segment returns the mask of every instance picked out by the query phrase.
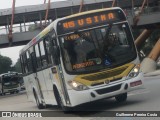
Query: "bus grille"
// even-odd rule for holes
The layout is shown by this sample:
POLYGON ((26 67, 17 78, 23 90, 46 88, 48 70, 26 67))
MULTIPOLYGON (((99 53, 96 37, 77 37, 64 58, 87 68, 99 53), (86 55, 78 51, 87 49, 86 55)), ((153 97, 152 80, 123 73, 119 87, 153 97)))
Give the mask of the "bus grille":
POLYGON ((123 68, 117 70, 109 71, 111 72, 107 71, 109 72, 103 72, 92 75, 82 77, 82 79, 85 79, 91 81, 99 80, 107 78, 116 76, 122 73, 122 71, 123 73, 125 69, 126 71, 127 67, 123 67, 123 68))
POLYGON ((104 94, 116 91, 120 89, 122 84, 120 84, 110 87, 102 89, 96 90, 97 93, 101 95, 102 94, 104 94))

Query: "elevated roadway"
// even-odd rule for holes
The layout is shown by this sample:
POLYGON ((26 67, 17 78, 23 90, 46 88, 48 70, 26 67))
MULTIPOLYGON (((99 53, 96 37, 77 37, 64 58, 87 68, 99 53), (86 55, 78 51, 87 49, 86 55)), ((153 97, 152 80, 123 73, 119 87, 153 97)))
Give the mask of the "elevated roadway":
MULTIPOLYGON (((12 30, 13 36, 13 40, 12 46, 19 45, 23 45, 27 43, 29 41, 43 29, 43 25, 45 18, 47 6, 47 4, 39 4, 41 5, 24 6, 15 8, 14 17, 13 32, 12 30)), ((63 17, 69 15, 76 13, 80 12, 79 11, 81 0, 66 0, 68 1, 51 2, 47 20, 48 24, 57 18, 63 17)), ((157 0, 148 0, 148 1, 147 5, 152 7, 146 9, 142 14, 136 27, 146 28, 149 27, 154 27, 160 24, 160 7, 158 6, 154 7, 157 0)), ((10 22, 12 17, 12 10, 11 8, 9 9, 1 9, 0 12, 0 47, 8 47, 9 43, 9 39, 8 38, 10 22)), ((135 16, 136 12, 139 12, 139 9, 134 10, 135 7, 139 7, 143 4, 143 0, 134 0, 134 8, 132 2, 128 0, 119 0, 115 3, 115 7, 116 6, 122 7, 125 11, 128 18, 129 22, 132 26, 134 25, 134 21, 133 20, 135 16)), ((96 9, 111 7, 113 2, 113 0, 84 0, 84 4, 82 8, 82 11, 86 11, 96 9)))

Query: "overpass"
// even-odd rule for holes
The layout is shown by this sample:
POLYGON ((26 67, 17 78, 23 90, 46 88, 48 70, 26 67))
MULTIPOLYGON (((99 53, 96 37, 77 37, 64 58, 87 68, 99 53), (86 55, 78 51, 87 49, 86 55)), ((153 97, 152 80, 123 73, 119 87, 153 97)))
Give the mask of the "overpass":
MULTIPOLYGON (((14 10, 14 19, 12 22, 13 14, 13 8, 7 9, 1 9, 0 12, 0 48, 5 47, 19 45, 24 45, 40 32, 45 26, 57 18, 58 18, 76 13, 78 13, 80 9, 80 5, 82 0, 69 0, 65 1, 53 2, 49 4, 44 4, 28 6, 16 7, 14 10), (12 27, 12 30, 9 29, 12 27), (47 14, 47 18, 46 20, 46 16, 47 14), (11 25, 12 23, 13 21, 13 25, 11 25), (47 12, 48 9, 48 14, 47 12)), ((160 24, 160 6, 156 6, 155 4, 157 0, 148 0, 146 8, 144 10, 140 16, 137 24, 136 27, 144 28, 148 28, 155 27, 160 24)), ((134 25, 134 18, 136 15, 140 10, 141 9, 136 9, 134 8, 138 8, 143 5, 142 4, 144 0, 134 0, 134 3, 129 0, 120 0, 116 1, 114 6, 118 6, 123 8, 125 11, 128 17, 129 22, 133 27, 134 25)), ((96 9, 111 7, 113 3, 113 0, 84 0, 83 5, 81 11, 86 11, 96 9)))

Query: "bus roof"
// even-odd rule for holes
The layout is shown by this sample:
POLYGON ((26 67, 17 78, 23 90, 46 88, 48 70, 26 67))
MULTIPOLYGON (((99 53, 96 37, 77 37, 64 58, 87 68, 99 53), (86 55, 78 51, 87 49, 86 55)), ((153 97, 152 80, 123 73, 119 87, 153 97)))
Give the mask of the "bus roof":
POLYGON ((114 10, 118 9, 122 10, 121 9, 120 7, 112 7, 110 8, 106 8, 93 10, 82 12, 75 14, 64 17, 66 18, 70 18, 79 16, 93 13, 98 12, 100 12, 108 10, 112 10, 116 9, 114 10))

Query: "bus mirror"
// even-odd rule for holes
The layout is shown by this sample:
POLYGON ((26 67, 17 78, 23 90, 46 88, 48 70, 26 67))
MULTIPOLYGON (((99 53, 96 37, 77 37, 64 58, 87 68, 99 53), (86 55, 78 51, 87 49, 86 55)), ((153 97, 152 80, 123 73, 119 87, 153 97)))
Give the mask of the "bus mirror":
POLYGON ((32 69, 34 73, 37 72, 36 65, 37 64, 36 61, 36 57, 34 53, 31 53, 32 66, 32 69))

